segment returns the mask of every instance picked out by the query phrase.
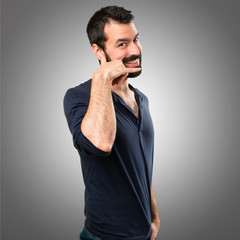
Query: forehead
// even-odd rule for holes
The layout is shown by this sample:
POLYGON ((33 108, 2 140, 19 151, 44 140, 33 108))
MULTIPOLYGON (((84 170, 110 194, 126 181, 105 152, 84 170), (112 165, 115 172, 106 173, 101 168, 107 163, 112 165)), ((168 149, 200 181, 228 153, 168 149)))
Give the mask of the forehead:
POLYGON ((136 37, 137 31, 137 30, 133 22, 126 24, 118 23, 114 21, 110 21, 109 23, 105 25, 104 29, 104 33, 107 38, 106 44, 107 43, 115 42, 119 39, 125 39, 123 38, 133 39, 136 37))

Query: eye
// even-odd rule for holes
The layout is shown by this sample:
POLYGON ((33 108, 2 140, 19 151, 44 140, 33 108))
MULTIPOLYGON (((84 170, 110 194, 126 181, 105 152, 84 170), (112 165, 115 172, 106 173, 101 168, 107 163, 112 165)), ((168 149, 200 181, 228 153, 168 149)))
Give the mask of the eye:
POLYGON ((118 47, 125 47, 127 44, 124 42, 123 42, 119 44, 118 47))
POLYGON ((134 42, 138 42, 139 40, 139 36, 137 36, 134 40, 134 42))

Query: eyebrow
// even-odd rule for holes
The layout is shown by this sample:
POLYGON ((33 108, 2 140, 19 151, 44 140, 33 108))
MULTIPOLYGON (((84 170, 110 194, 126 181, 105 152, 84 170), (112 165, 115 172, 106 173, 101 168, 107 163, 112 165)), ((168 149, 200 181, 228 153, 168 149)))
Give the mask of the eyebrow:
MULTIPOLYGON (((116 45, 120 42, 127 42, 132 40, 129 38, 121 38, 116 40, 116 45)), ((139 35, 139 34, 138 32, 134 38, 135 41, 136 39, 139 35)))

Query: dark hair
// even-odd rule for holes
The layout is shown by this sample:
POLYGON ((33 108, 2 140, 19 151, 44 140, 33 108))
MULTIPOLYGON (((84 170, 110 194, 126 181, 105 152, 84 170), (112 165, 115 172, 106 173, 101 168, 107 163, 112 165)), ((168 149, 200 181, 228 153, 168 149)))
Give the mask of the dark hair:
POLYGON ((104 26, 112 20, 113 20, 119 23, 127 24, 131 22, 134 18, 130 11, 127 10, 122 7, 114 6, 110 6, 99 9, 93 16, 92 16, 88 23, 87 28, 87 34, 91 45, 95 43, 96 44, 104 50, 104 42, 107 41, 107 37, 104 34, 104 26))

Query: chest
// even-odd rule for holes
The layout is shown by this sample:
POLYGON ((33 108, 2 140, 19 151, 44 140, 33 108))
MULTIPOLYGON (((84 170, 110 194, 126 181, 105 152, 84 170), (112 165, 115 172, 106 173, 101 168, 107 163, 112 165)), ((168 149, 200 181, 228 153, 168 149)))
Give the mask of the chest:
POLYGON ((137 102, 136 100, 129 103, 123 102, 119 102, 115 103, 115 110, 117 121, 117 134, 123 144, 123 141, 125 146, 131 144, 138 139, 142 139, 148 146, 148 142, 151 146, 151 144, 154 134, 153 124, 148 105, 147 101, 140 100, 137 102))
POLYGON ((135 116, 139 119, 139 107, 137 102, 135 98, 130 98, 132 99, 125 99, 124 101, 129 108, 131 109, 135 116))

